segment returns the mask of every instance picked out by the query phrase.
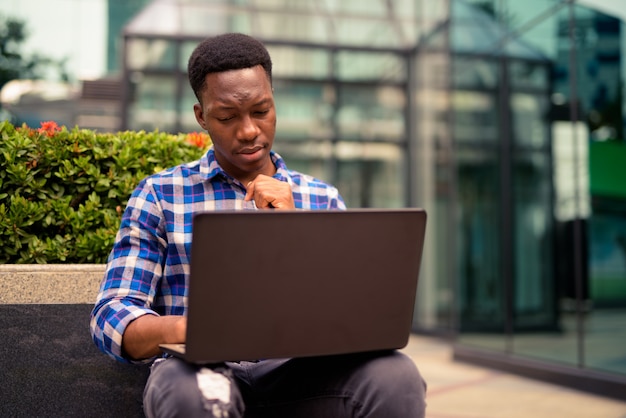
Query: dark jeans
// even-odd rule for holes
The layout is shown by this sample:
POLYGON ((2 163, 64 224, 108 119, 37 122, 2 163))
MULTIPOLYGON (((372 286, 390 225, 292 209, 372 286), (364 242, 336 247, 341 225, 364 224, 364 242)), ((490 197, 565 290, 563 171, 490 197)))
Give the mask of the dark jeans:
POLYGON ((147 417, 217 417, 240 418, 274 417, 297 418, 359 417, 402 418, 423 417, 425 412, 425 398, 426 386, 418 370, 411 359, 400 352, 387 352, 282 360, 268 360, 257 362, 230 363, 214 369, 217 375, 173 358, 162 361, 154 365, 144 393, 144 409, 147 417), (204 381, 204 396, 199 386, 199 381, 204 381), (226 391, 218 385, 225 382, 228 387, 226 391))

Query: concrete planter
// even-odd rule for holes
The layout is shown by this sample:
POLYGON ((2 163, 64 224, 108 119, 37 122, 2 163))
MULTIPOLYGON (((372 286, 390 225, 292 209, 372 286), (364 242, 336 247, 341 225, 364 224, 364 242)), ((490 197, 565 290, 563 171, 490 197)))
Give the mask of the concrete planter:
POLYGON ((76 265, 72 264, 34 265, 17 265, 8 264, 0 266, 0 304, 94 304, 100 283, 106 266, 99 264, 76 265))
POLYGON ((143 388, 148 374, 147 366, 130 366, 117 363, 97 350, 89 335, 89 315, 96 297, 105 265, 0 265, 0 332, 3 342, 0 351, 0 416, 22 417, 45 416, 82 417, 143 416, 141 401, 143 388))

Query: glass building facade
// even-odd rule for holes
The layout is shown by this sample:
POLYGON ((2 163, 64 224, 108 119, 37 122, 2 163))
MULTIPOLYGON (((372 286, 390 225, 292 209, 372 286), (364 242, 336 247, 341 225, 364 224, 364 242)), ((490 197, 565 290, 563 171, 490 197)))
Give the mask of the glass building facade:
POLYGON ((144 8, 124 29, 124 99, 121 128, 186 132, 199 130, 192 111, 195 99, 186 79, 186 62, 194 46, 206 36, 235 30, 255 36, 266 44, 274 60, 274 85, 278 119, 275 147, 291 167, 314 175, 338 186, 349 207, 426 207, 430 217, 414 320, 415 330, 451 335, 458 359, 482 362, 610 395, 626 391, 626 183, 623 179, 626 155, 624 94, 626 39, 624 22, 574 2, 557 0, 392 0, 388 1, 334 0, 178 0, 155 0, 144 8))

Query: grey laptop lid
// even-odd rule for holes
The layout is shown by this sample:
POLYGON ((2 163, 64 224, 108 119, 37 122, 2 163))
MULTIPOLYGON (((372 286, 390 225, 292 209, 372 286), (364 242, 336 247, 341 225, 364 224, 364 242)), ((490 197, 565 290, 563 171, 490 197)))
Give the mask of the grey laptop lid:
MULTIPOLYGON (((189 288, 187 338, 182 357, 191 362, 199 363, 326 355, 400 348, 407 344, 411 327, 425 232, 426 214, 422 209, 383 210, 362 209, 342 211, 249 211, 207 212, 196 215, 193 220, 192 257, 189 288)), ((161 346, 167 352, 174 353, 180 346, 161 346)))

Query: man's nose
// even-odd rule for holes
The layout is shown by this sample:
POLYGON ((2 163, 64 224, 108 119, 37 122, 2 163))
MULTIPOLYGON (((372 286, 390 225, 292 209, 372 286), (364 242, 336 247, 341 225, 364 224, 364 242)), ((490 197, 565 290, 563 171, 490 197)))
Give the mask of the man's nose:
POLYGON ((255 139, 260 133, 260 129, 257 124, 253 118, 249 116, 246 116, 242 118, 239 128, 238 126, 238 131, 237 135, 238 139, 247 141, 255 139))

